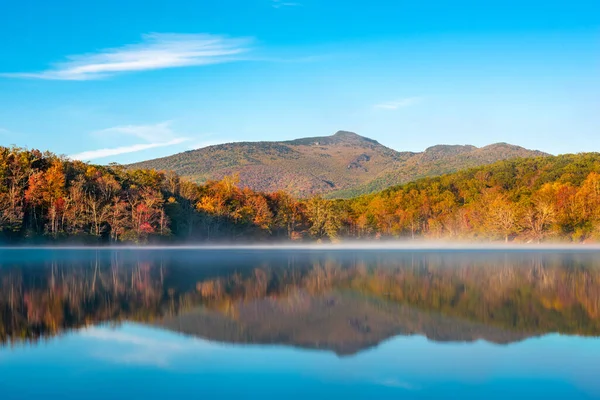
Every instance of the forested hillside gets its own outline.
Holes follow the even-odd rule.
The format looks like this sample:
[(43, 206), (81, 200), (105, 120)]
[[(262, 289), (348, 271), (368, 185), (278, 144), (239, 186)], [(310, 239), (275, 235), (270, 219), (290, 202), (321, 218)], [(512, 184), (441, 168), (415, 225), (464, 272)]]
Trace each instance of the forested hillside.
[(435, 176), (511, 158), (540, 156), (544, 153), (502, 143), (484, 147), (439, 145), (431, 147), (420, 153), (400, 152), (386, 147), (375, 141), (350, 132), (341, 131), (331, 136), (306, 138), (280, 142), (248, 142), (217, 145), (131, 165), (131, 169), (143, 168), (172, 171), (187, 179), (197, 183), (204, 183), (210, 180), (219, 180), (226, 176), (237, 175), (241, 186), (264, 192), (283, 190), (293, 195), (305, 198), (318, 194), (331, 198), (348, 198), (385, 189), (390, 186), (408, 182), (422, 177)]
[(434, 178), (428, 178), (349, 200), (327, 200), (320, 197), (298, 200), (284, 192), (263, 193), (240, 187), (237, 178), (230, 177), (200, 185), (181, 179), (176, 174), (145, 170), (132, 170), (117, 166), (97, 166), (61, 158), (49, 153), (2, 147), (0, 151), (0, 231), (3, 241), (10, 243), (73, 240), (89, 243), (146, 242), (258, 241), (279, 239), (308, 240), (340, 240), (346, 238), (444, 238), (478, 240), (527, 241), (562, 240), (579, 242), (600, 239), (600, 154), (592, 153), (510, 160)]
[(489, 165), (499, 161), (520, 158), (539, 157), (547, 154), (537, 151), (529, 150), (505, 143), (498, 143), (480, 148), (472, 146), (454, 146), (440, 145), (431, 147), (420, 153), (416, 153), (403, 165), (391, 171), (381, 175), (364, 185), (329, 193), (325, 197), (331, 198), (351, 198), (366, 194), (378, 192), (390, 187), (428, 177), (435, 177), (465, 169), (480, 166)]
[(450, 238), (535, 241), (554, 240), (582, 241), (600, 239), (600, 153), (584, 153), (583, 154), (510, 160), (483, 167), (470, 169), (439, 177), (423, 179), (374, 194), (339, 203), (348, 212), (353, 234), (360, 237), (373, 235), (439, 238)]

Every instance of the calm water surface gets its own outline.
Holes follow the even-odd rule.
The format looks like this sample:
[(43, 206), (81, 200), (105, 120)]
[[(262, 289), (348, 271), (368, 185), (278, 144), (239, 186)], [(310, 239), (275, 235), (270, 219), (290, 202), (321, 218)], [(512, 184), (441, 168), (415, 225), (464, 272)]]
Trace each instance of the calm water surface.
[(0, 249), (0, 399), (85, 399), (256, 398), (482, 398), (600, 398), (600, 254), (596, 252), (467, 251), (235, 250), (96, 250)]

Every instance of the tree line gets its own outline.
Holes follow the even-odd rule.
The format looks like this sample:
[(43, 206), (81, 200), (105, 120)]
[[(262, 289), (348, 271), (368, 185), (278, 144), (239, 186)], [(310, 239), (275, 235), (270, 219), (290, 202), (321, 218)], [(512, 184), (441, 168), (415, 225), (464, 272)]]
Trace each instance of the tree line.
[(102, 166), (71, 160), (46, 152), (16, 148), (0, 147), (0, 238), (7, 243), (78, 240), (84, 243), (123, 243), (223, 241), (379, 239), (391, 238), (414, 239), (418, 238), (520, 241), (564, 240), (577, 242), (598, 240), (600, 236), (600, 154), (595, 153), (509, 160), (438, 177), (422, 179), (377, 193), (346, 200), (328, 200), (317, 196), (307, 199), (297, 199), (284, 192), (262, 193), (241, 187), (234, 176), (200, 185), (183, 180), (171, 172), (127, 168), (115, 164)]
[(167, 262), (123, 261), (116, 256), (106, 260), (92, 257), (78, 261), (46, 261), (42, 268), (10, 268), (10, 263), (0, 262), (0, 285), (0, 343), (31, 340), (57, 335), (66, 330), (106, 322), (136, 321), (149, 323), (202, 308), (218, 312), (235, 320), (246, 303), (265, 306), (264, 299), (286, 306), (282, 308), (288, 314), (303, 314), (303, 307), (295, 308), (301, 298), (317, 298), (324, 294), (336, 292), (352, 293), (354, 297), (363, 301), (377, 299), (387, 304), (404, 304), (415, 309), (529, 335), (555, 332), (595, 336), (600, 335), (600, 270), (597, 262), (590, 258), (542, 256), (513, 258), (508, 263), (503, 257), (495, 258), (467, 257), (451, 258), (431, 255), (412, 260), (391, 258), (366, 261), (359, 258), (350, 264), (329, 258), (315, 259), (310, 263), (300, 262), (292, 267), (281, 259), (252, 268), (243, 268), (233, 273), (199, 276), (203, 269), (190, 269)]

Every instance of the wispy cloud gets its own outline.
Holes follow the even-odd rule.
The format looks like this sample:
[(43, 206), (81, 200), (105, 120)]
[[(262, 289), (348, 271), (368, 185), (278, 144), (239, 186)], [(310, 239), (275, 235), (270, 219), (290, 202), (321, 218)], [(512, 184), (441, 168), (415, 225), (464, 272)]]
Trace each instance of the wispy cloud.
[(378, 109), (389, 110), (394, 110), (414, 105), (420, 103), (423, 99), (420, 97), (411, 97), (407, 98), (399, 99), (398, 100), (376, 104), (374, 107)]
[(4, 128), (0, 127), (0, 134), (9, 134), (10, 132), (9, 130)]
[(93, 132), (93, 135), (99, 137), (106, 137), (127, 135), (148, 141), (153, 142), (167, 139), (171, 139), (177, 136), (171, 127), (171, 121), (166, 121), (155, 124), (141, 125), (122, 125), (104, 129)]
[[(119, 364), (129, 364), (151, 366), (162, 368), (170, 368), (177, 365), (176, 360), (184, 358), (192, 353), (199, 354), (205, 354), (220, 346), (198, 339), (194, 339), (175, 335), (161, 331), (128, 323), (116, 329), (101, 326), (85, 328), (79, 331), (79, 335), (92, 341), (88, 346), (91, 350), (91, 357)], [(109, 346), (102, 346), (103, 342)]]
[(137, 152), (150, 149), (171, 146), (185, 142), (188, 139), (175, 139), (170, 141), (158, 143), (138, 144), (113, 148), (107, 148), (82, 152), (77, 154), (71, 155), (68, 157), (74, 160), (80, 160), (85, 161), (104, 158), (124, 154)]
[(112, 347), (115, 347), (114, 343), (126, 345), (125, 349), (118, 349), (121, 351), (116, 352), (111, 349), (93, 353), (95, 357), (121, 364), (126, 364), (147, 365), (164, 368), (170, 367), (170, 361), (175, 355), (184, 353), (185, 347), (180, 343), (175, 343), (163, 340), (158, 340), (149, 336), (145, 336), (138, 334), (128, 333), (113, 329), (91, 327), (80, 331), (80, 335), (89, 338), (105, 342), (113, 342)]
[(416, 386), (408, 382), (394, 378), (390, 378), (392, 379), (386, 379), (375, 382), (383, 386), (391, 387), (400, 388), (408, 390), (417, 390), (419, 386)]
[(72, 159), (88, 161), (98, 159), (157, 148), (170, 146), (180, 144), (189, 140), (189, 138), (178, 135), (172, 129), (169, 121), (151, 125), (126, 125), (113, 127), (91, 133), (94, 136), (114, 140), (122, 140), (125, 135), (143, 140), (145, 143), (136, 144), (111, 148), (103, 148), (95, 150), (86, 151), (68, 156)]
[(224, 143), (232, 143), (236, 141), (228, 140), (201, 140), (203, 141), (199, 141), (193, 142), (188, 144), (187, 147), (189, 150), (194, 150), (199, 149), (210, 146), (217, 145)]
[(108, 328), (96, 327), (88, 327), (78, 331), (81, 336), (89, 337), (105, 341), (111, 341), (135, 345), (141, 345), (149, 347), (158, 346), (175, 350), (182, 349), (182, 345), (178, 343), (171, 343), (163, 341), (159, 341), (150, 337), (146, 337), (136, 334), (124, 332)]
[(292, 7), (301, 6), (302, 4), (297, 2), (293, 2), (282, 0), (272, 0), (272, 7), (277, 8), (288, 7)]
[(144, 35), (141, 43), (127, 45), (122, 47), (102, 50), (96, 53), (69, 56), (67, 61), (57, 63), (47, 70), (36, 72), (4, 73), (0, 75), (7, 77), (58, 80), (90, 80), (106, 78), (125, 72), (205, 65), (228, 62), (238, 60), (241, 53), (248, 51), (251, 40), (246, 38), (231, 38), (223, 36), (203, 34), (168, 34), (153, 33)]

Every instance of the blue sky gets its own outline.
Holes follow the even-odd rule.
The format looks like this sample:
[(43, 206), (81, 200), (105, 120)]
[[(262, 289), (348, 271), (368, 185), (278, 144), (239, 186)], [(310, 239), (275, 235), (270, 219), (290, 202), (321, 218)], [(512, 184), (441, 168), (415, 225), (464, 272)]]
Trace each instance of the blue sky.
[(222, 142), (249, 140), (279, 140), (331, 134), (338, 130), (351, 130), (399, 150), (420, 151), (436, 143), (483, 145), (503, 141), (555, 153), (600, 151), (600, 3), (596, 0), (557, 1), (553, 0), (421, 1), (256, 0), (182, 1), (129, 0), (77, 1), (9, 0), (0, 4), (0, 145), (15, 145), (43, 149), (100, 163), (137, 161)]

